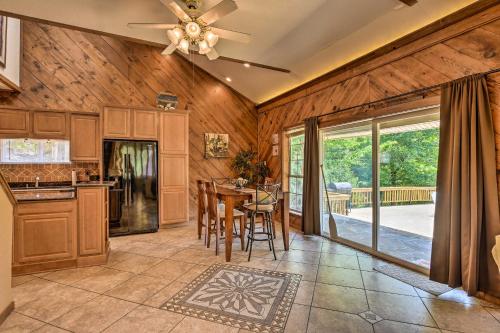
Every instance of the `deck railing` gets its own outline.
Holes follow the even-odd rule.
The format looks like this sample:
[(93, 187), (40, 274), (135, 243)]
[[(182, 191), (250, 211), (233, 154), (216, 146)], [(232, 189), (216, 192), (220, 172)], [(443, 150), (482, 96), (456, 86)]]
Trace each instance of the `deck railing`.
[[(382, 206), (402, 204), (422, 203), (433, 202), (432, 193), (436, 191), (436, 187), (381, 187), (380, 200)], [(330, 204), (332, 209), (332, 212), (340, 214), (347, 215), (349, 209), (352, 208), (372, 206), (372, 188), (353, 188), (351, 195), (338, 193), (329, 191)], [(326, 196), (324, 196), (325, 200), (326, 205)]]

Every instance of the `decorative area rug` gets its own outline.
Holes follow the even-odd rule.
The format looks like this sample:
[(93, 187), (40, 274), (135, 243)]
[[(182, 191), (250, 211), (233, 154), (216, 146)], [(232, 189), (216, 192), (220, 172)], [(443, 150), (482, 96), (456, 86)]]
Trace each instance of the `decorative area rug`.
[(430, 280), (427, 276), (402, 267), (396, 265), (388, 264), (376, 266), (375, 265), (374, 270), (375, 270), (389, 276), (411, 285), (415, 287), (437, 296), (452, 290), (449, 286), (436, 282)]
[(165, 303), (161, 308), (167, 310), (190, 316), (256, 332), (283, 332), (301, 279), (301, 275), (274, 271), (263, 270), (233, 265), (215, 264), (210, 267)]

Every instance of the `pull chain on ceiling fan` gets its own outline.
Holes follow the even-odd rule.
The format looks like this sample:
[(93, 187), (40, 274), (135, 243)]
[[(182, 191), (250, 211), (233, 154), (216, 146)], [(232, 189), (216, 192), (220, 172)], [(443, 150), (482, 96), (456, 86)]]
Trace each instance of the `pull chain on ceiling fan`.
[(196, 50), (199, 54), (206, 55), (208, 59), (214, 60), (220, 56), (214, 47), (220, 38), (246, 43), (250, 42), (250, 35), (248, 34), (212, 27), (210, 25), (237, 9), (237, 4), (232, 0), (223, 0), (206, 12), (197, 17), (196, 13), (201, 3), (201, 0), (186, 0), (184, 1), (188, 9), (189, 14), (184, 11), (179, 4), (172, 0), (160, 0), (179, 20), (179, 24), (157, 23), (129, 23), (127, 27), (134, 28), (163, 29), (167, 29), (167, 36), (170, 42), (169, 46), (161, 53), (164, 55), (172, 54), (176, 49), (188, 55), (190, 49)]

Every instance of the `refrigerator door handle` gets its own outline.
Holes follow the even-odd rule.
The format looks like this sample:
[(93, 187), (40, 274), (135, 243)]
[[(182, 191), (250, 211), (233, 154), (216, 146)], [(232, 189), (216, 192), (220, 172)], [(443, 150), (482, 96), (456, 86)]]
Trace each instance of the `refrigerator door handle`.
[(129, 155), (125, 153), (124, 158), (124, 165), (125, 191), (125, 205), (127, 208), (129, 204), (128, 202), (129, 194), (128, 196), (129, 188), (129, 171), (128, 173), (129, 166), (128, 159)]
[(126, 154), (128, 155), (128, 160), (127, 158), (128, 163), (127, 167), (128, 175), (128, 186), (127, 184), (128, 190), (128, 206), (130, 206), (132, 202), (132, 180), (131, 176), (132, 172), (131, 167), (131, 156), (130, 154)]

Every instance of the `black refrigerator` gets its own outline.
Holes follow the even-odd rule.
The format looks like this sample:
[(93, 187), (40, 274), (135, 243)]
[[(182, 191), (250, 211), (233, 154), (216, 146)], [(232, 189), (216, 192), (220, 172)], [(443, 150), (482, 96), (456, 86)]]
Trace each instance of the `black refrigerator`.
[(158, 182), (157, 142), (147, 141), (104, 140), (103, 155), (103, 163), (104, 179), (108, 181), (114, 181), (115, 185), (109, 190), (109, 220), (110, 236), (115, 236), (149, 232), (156, 232), (158, 228)]

